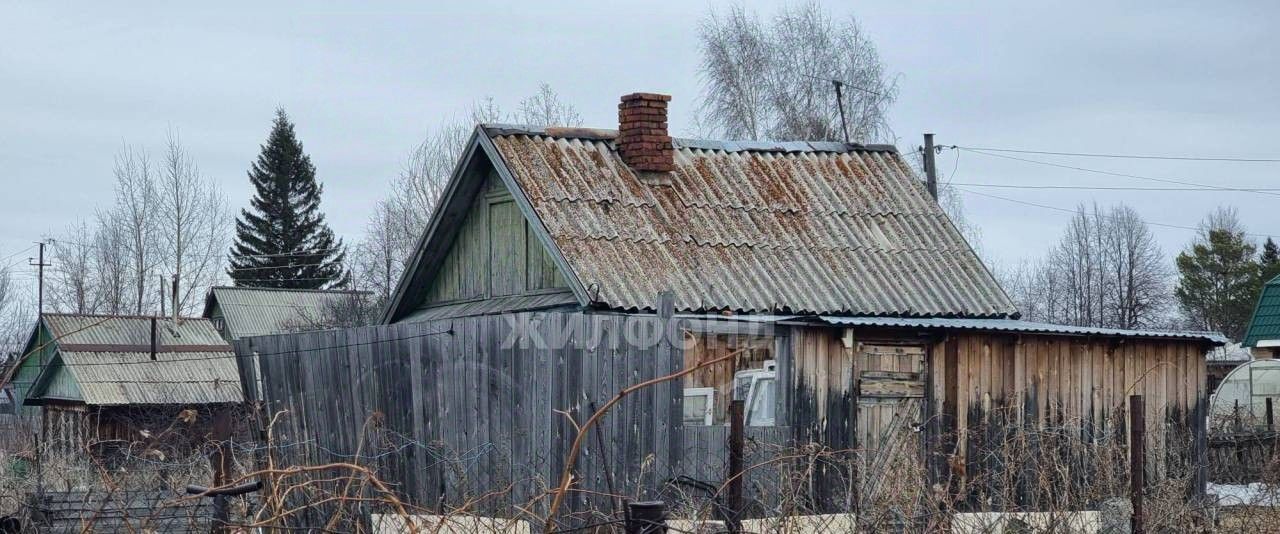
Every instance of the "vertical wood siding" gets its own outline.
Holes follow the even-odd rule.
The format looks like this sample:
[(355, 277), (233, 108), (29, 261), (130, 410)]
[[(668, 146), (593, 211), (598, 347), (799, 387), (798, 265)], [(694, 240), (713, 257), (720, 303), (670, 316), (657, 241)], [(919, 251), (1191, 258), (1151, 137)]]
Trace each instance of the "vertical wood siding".
[(538, 241), (510, 194), (497, 176), (491, 172), (460, 225), (457, 236), (442, 259), (434, 279), (428, 282), (424, 305), (508, 296), (567, 287), (550, 256)]
[(1204, 488), (1206, 388), (1205, 348), (1198, 343), (1145, 339), (1087, 338), (1073, 336), (977, 334), (950, 334), (930, 348), (930, 368), (935, 370), (929, 383), (930, 413), (937, 416), (931, 425), (935, 446), (929, 455), (935, 469), (943, 471), (953, 450), (964, 465), (968, 478), (974, 478), (981, 470), (994, 468), (981, 451), (1005, 429), (1064, 430), (1084, 444), (1121, 439), (1127, 448), (1127, 399), (1132, 393), (1145, 396), (1149, 481), (1174, 475), (1173, 468), (1192, 469), (1192, 485)]

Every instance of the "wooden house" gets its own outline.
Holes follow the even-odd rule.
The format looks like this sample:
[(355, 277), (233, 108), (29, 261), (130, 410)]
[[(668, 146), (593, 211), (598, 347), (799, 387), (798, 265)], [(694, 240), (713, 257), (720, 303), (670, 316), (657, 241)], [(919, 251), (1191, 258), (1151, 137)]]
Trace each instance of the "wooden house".
[(667, 96), (639, 93), (622, 98), (619, 130), (482, 125), (476, 129), (383, 319), (390, 325), (549, 310), (588, 315), (652, 315), (657, 293), (671, 291), (675, 313), (689, 324), (691, 343), (683, 354), (687, 366), (733, 350), (741, 355), (732, 362), (686, 376), (682, 401), (686, 439), (699, 429), (724, 425), (732, 398), (746, 400), (748, 425), (777, 428), (792, 443), (820, 443), (834, 450), (876, 451), (890, 429), (917, 431), (919, 451), (938, 481), (953, 473), (964, 479), (993, 466), (980, 449), (995, 429), (1068, 428), (1082, 441), (1123, 440), (1129, 395), (1144, 395), (1150, 446), (1175, 454), (1148, 454), (1151, 477), (1161, 477), (1176, 464), (1191, 469), (1196, 487), (1203, 488), (1207, 350), (1226, 342), (1220, 335), (1061, 326), (1023, 321), (1011, 301), (894, 146), (825, 142), (749, 142), (673, 139), (665, 135)]
[[(175, 323), (167, 318), (103, 315), (43, 313), (23, 351), (23, 355), (4, 382), (12, 385), (17, 402), (28, 412), (40, 416), (43, 434), (54, 444), (68, 450), (82, 450), (85, 445), (149, 442), (168, 428), (180, 428), (179, 437), (200, 440), (210, 431), (213, 420), (240, 405), (244, 400), (234, 353), (206, 318), (184, 318)], [(174, 443), (174, 435), (161, 438)]]

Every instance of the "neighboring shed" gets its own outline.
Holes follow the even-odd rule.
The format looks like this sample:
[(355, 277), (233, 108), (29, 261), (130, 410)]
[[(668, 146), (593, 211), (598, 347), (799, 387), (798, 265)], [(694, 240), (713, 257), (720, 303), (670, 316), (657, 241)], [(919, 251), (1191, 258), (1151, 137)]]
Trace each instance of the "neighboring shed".
[(1258, 359), (1266, 359), (1275, 358), (1280, 349), (1280, 275), (1267, 282), (1263, 287), (1242, 344), (1245, 347), (1260, 349), (1253, 351), (1253, 356)]
[(1241, 343), (1230, 343), (1211, 350), (1207, 356), (1207, 389), (1211, 394), (1216, 391), (1219, 385), (1226, 376), (1236, 368), (1253, 360), (1252, 350), (1246, 347)]
[(232, 341), (245, 337), (276, 334), (303, 330), (326, 323), (332, 314), (339, 312), (354, 300), (360, 301), (369, 300), (371, 293), (364, 291), (318, 290), (217, 286), (210, 289), (206, 297), (203, 317), (208, 318), (225, 340)]
[(156, 424), (172, 423), (181, 413), (190, 425), (200, 423), (191, 418), (209, 416), (244, 402), (234, 353), (206, 318), (183, 318), (176, 324), (166, 318), (48, 313), (43, 315), (23, 351), (24, 356), (9, 380), (19, 401), (27, 407), (40, 407), (49, 434), (68, 447), (77, 448), (87, 443), (111, 440), (139, 441), (139, 429), (157, 430)]

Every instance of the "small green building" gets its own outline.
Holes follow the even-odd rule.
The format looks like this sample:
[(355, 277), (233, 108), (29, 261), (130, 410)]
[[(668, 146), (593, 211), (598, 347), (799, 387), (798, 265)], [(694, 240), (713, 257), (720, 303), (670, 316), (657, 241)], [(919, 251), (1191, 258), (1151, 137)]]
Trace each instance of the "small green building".
[(155, 317), (46, 313), (42, 314), (16, 364), (0, 382), (10, 388), (19, 414), (41, 418), (46, 433), (69, 450), (78, 450), (85, 445), (110, 441), (129, 442), (139, 438), (139, 422), (159, 418), (172, 422), (179, 412), (198, 415), (185, 417), (193, 426), (209, 422), (204, 418), (239, 406), (245, 400), (234, 353), (207, 318), (172, 319)]
[(1272, 359), (1280, 349), (1280, 276), (1270, 280), (1264, 285), (1260, 295), (1242, 345), (1253, 349), (1254, 359)]

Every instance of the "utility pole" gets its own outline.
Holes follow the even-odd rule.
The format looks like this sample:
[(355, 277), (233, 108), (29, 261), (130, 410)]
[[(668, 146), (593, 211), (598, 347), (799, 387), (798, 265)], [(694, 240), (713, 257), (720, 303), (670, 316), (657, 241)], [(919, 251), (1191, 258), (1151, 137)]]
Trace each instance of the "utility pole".
[(43, 277), (44, 267), (52, 265), (45, 263), (44, 255), (46, 243), (42, 241), (36, 243), (39, 247), (37, 263), (30, 263), (32, 258), (29, 258), (29, 265), (37, 267), (38, 271), (38, 314), (43, 315)]
[(166, 317), (166, 299), (165, 282), (163, 274), (159, 275), (159, 302), (160, 308), (158, 317)]
[(934, 141), (934, 134), (930, 133), (924, 133), (923, 164), (926, 176), (926, 182), (928, 191), (935, 201), (938, 199), (937, 176)]
[[(36, 470), (36, 491), (38, 498), (43, 498), (43, 461), (44, 457), (43, 448), (47, 440), (48, 424), (45, 410), (41, 409), (40, 414), (41, 424), (40, 433), (37, 439), (35, 456)], [(36, 242), (39, 248), (36, 263), (32, 264), (29, 257), (29, 264), (38, 267), (38, 314), (37, 321), (42, 320), (43, 314), (43, 272), (45, 267), (50, 265), (46, 263), (44, 258), (45, 242)], [(39, 362), (42, 374), (47, 363), (41, 355)]]

